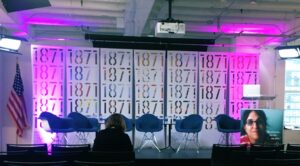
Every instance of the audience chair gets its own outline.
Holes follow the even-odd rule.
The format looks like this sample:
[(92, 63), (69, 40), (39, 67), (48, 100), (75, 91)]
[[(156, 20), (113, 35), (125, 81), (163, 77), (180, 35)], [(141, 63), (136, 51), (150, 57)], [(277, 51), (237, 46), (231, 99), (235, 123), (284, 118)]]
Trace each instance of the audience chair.
[(12, 154), (18, 152), (18, 151), (20, 152), (24, 151), (28, 154), (36, 154), (47, 155), (48, 153), (47, 144), (7, 144), (7, 152), (8, 154)]
[(281, 158), (290, 159), (299, 158), (300, 160), (300, 150), (285, 150), (287, 151), (283, 151), (283, 156), (285, 156)]
[(134, 165), (135, 161), (135, 152), (133, 151), (122, 151), (118, 152), (114, 151), (93, 151), (86, 153), (86, 155), (85, 155), (79, 159), (76, 159), (76, 161), (74, 161), (74, 165), (84, 166), (97, 165), (115, 165), (113, 166), (120, 165), (125, 166), (130, 165)]
[(211, 162), (211, 166), (231, 166), (230, 157), (232, 152), (235, 151), (241, 151), (246, 152), (247, 150), (247, 146), (245, 145), (239, 145), (241, 144), (234, 145), (218, 144), (214, 144), (212, 148)]
[[(189, 141), (193, 142), (196, 146), (197, 150), (197, 153), (199, 153), (199, 149), (200, 147), (198, 139), (198, 134), (202, 129), (203, 119), (200, 115), (196, 114), (192, 114), (190, 115), (189, 115), (183, 119), (175, 121), (175, 128), (177, 132), (181, 132), (184, 133), (183, 142), (184, 140), (184, 149), (186, 146), (188, 141)], [(176, 153), (178, 153), (183, 143), (182, 144), (181, 142), (176, 151)]]
[(286, 150), (288, 151), (292, 151), (290, 150), (295, 151), (300, 151), (300, 144), (290, 144), (289, 142), (286, 146)]
[(232, 134), (240, 132), (241, 125), (240, 120), (237, 120), (225, 114), (221, 114), (217, 116), (216, 115), (215, 119), (217, 126), (217, 130), (222, 133), (221, 137), (219, 139), (218, 143), (221, 144), (233, 144), (232, 138)]
[(122, 115), (123, 118), (125, 122), (126, 126), (126, 132), (132, 131), (133, 127), (133, 123), (132, 119), (125, 117), (127, 116)]
[(253, 163), (256, 158), (273, 159), (278, 159), (282, 157), (283, 155), (282, 156), (283, 151), (269, 150), (251, 151), (241, 151), (235, 150), (230, 153), (229, 162), (230, 160), (230, 166), (252, 166)]
[(270, 150), (279, 151), (283, 151), (285, 146), (284, 144), (278, 144), (270, 145), (266, 145), (252, 144), (250, 147), (250, 151), (263, 151)]
[(88, 153), (86, 153), (85, 161), (91, 161), (92, 159), (94, 162), (96, 158), (98, 162), (99, 161), (133, 161), (135, 160), (135, 151), (92, 151)]
[(108, 162), (102, 161), (85, 161), (75, 160), (74, 163), (75, 166), (134, 166), (135, 164), (135, 162), (133, 161), (106, 161)]
[(4, 166), (70, 166), (69, 162), (67, 161), (22, 161), (4, 160), (3, 163)]
[(100, 127), (100, 125), (97, 119), (95, 118), (89, 118), (85, 116), (80, 113), (76, 112), (70, 112), (72, 113), (68, 114), (68, 117), (72, 119), (74, 123), (74, 128), (77, 133), (78, 139), (79, 139), (81, 143), (85, 144), (88, 142), (87, 139), (89, 135), (90, 132), (95, 132), (99, 131)]
[(299, 166), (300, 164), (300, 160), (299, 158), (295, 159), (269, 159), (255, 158), (252, 166)]
[(51, 144), (52, 155), (76, 155), (86, 153), (91, 151), (91, 145), (89, 144), (70, 144), (66, 145), (62, 144)]
[[(46, 131), (52, 133), (56, 133), (56, 137), (51, 139), (54, 141), (52, 142), (61, 143), (68, 143), (68, 140), (66, 134), (70, 132), (74, 132), (74, 124), (72, 119), (68, 118), (61, 118), (49, 112), (42, 112), (39, 117), (39, 118), (42, 122), (42, 128)], [(59, 134), (63, 134), (62, 138), (59, 137)]]
[(163, 128), (163, 120), (159, 118), (152, 114), (144, 114), (136, 120), (136, 125), (135, 123), (136, 130), (140, 132), (144, 132), (144, 134), (139, 147), (138, 151), (140, 151), (148, 142), (152, 143), (155, 148), (160, 152), (160, 150), (157, 143), (157, 140), (154, 133), (157, 132), (161, 131)]

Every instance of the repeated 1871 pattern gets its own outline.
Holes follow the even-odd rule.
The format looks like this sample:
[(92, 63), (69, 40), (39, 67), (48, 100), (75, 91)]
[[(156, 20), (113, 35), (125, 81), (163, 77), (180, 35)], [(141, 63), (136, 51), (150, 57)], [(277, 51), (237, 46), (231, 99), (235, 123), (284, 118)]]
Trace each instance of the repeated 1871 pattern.
[(99, 114), (99, 54), (99, 49), (89, 48), (79, 48), (73, 47), (75, 48), (69, 48), (66, 50), (67, 72), (67, 112), (78, 112), (84, 115), (90, 116), (98, 118)]
[(146, 113), (150, 113), (162, 117), (164, 114), (164, 73), (165, 51), (160, 51), (138, 50), (134, 50), (135, 74), (135, 101), (136, 107), (135, 116), (139, 116)]
[(33, 76), (33, 122), (34, 128), (33, 126), (34, 133), (37, 133), (37, 136), (34, 137), (34, 141), (40, 141), (39, 136), (40, 138), (39, 132), (42, 127), (40, 121), (37, 120), (41, 112), (50, 112), (55, 114), (61, 117), (64, 116), (64, 96), (63, 92), (64, 86), (64, 65), (65, 59), (64, 48), (59, 47), (43, 46), (44, 47), (32, 45), (31, 50), (32, 54)]
[(200, 53), (199, 56), (199, 111), (200, 115), (204, 118), (204, 128), (208, 130), (214, 129), (213, 124), (213, 120), (216, 115), (226, 113), (225, 109), (226, 109), (227, 79), (228, 61), (228, 57), (226, 54), (218, 53)]
[(131, 117), (132, 113), (132, 81), (133, 77), (132, 75), (133, 69), (132, 71), (133, 65), (132, 59), (133, 50), (121, 49), (101, 49), (101, 63), (100, 68), (101, 74), (100, 72), (101, 78), (101, 108), (100, 115), (106, 117), (113, 113), (121, 113), (127, 116)]
[(258, 57), (257, 55), (239, 54), (235, 54), (230, 56), (230, 69), (229, 73), (230, 75), (229, 84), (230, 88), (229, 101), (229, 113), (232, 117), (239, 118), (240, 116), (240, 110), (243, 108), (257, 108), (258, 104), (258, 101), (246, 100), (242, 100), (243, 90), (243, 85), (246, 84), (257, 84), (258, 82)]
[(167, 115), (175, 118), (180, 117), (186, 116), (190, 114), (197, 113), (196, 105), (197, 97), (197, 81), (198, 77), (197, 72), (197, 63), (198, 59), (197, 52), (179, 51), (168, 51), (167, 58), (168, 62), (167, 69), (167, 111)]

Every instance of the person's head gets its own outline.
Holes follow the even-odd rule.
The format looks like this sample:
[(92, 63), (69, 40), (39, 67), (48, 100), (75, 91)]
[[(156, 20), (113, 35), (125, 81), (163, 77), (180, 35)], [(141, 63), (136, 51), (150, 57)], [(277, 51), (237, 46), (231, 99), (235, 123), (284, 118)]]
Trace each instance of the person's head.
[(249, 139), (252, 144), (262, 143), (264, 141), (266, 134), (267, 119), (265, 113), (261, 110), (245, 110), (241, 118), (242, 124), (241, 135), (247, 135)]
[(110, 115), (107, 119), (105, 123), (105, 127), (108, 128), (118, 128), (122, 130), (123, 131), (127, 130), (126, 129), (126, 125), (122, 115), (117, 113), (113, 113), (115, 114)]

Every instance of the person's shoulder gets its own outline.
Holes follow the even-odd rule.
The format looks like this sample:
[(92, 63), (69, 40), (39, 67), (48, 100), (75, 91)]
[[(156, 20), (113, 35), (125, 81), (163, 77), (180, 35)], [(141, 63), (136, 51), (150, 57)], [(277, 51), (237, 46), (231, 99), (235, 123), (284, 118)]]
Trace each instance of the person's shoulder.
[(242, 135), (240, 138), (240, 143), (243, 144), (249, 144), (250, 142), (250, 141), (247, 135)]
[(248, 136), (247, 135), (243, 135), (239, 138), (242, 139), (248, 139)]

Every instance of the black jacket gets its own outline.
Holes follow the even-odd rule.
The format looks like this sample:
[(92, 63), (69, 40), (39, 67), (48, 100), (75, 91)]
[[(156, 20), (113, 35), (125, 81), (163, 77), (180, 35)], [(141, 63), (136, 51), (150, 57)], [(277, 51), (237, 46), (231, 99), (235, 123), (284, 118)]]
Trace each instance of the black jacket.
[(94, 139), (93, 151), (133, 151), (133, 146), (129, 137), (129, 136), (120, 129), (114, 128), (108, 128), (103, 130), (102, 130), (99, 132), (97, 132), (95, 140)]

